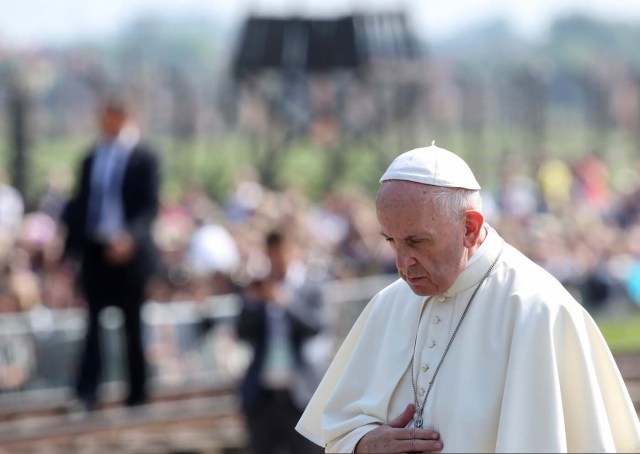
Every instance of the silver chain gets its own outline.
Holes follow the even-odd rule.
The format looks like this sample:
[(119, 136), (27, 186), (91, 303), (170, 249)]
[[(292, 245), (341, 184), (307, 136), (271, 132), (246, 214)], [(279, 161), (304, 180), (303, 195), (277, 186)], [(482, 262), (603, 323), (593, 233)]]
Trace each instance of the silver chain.
[(467, 304), (456, 326), (448, 343), (438, 364), (431, 380), (429, 381), (427, 390), (421, 405), (418, 400), (416, 386), (416, 380), (414, 377), (414, 363), (417, 341), (419, 330), (416, 333), (410, 366), (411, 378), (417, 417), (414, 425), (418, 428), (422, 427), (423, 421), (422, 417), (425, 405), (435, 379), (458, 331), (467, 313), (470, 306), (483, 282), (485, 281), (495, 266), (502, 253), (502, 248), (499, 253), (481, 280), (476, 287)]

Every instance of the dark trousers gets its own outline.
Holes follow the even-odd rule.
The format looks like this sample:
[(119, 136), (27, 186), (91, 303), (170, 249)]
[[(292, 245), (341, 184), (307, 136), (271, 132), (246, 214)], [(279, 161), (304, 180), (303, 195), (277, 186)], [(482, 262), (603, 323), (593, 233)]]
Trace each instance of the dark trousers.
[(141, 289), (131, 289), (126, 295), (106, 298), (94, 290), (86, 289), (86, 294), (88, 305), (88, 311), (87, 328), (84, 341), (84, 346), (80, 360), (75, 389), (77, 396), (90, 407), (94, 406), (98, 399), (97, 391), (102, 375), (103, 363), (100, 334), (99, 315), (103, 308), (109, 305), (113, 305), (122, 308), (124, 319), (124, 332), (126, 364), (126, 378), (129, 390), (126, 404), (131, 406), (144, 403), (147, 399), (146, 384), (147, 372), (143, 347), (141, 313), (144, 293)]
[(252, 452), (256, 454), (287, 453), (295, 454), (300, 453), (324, 453), (324, 449), (311, 442), (295, 431), (295, 426), (303, 412), (295, 406), (288, 391), (274, 391), (262, 389), (255, 404), (245, 410)]

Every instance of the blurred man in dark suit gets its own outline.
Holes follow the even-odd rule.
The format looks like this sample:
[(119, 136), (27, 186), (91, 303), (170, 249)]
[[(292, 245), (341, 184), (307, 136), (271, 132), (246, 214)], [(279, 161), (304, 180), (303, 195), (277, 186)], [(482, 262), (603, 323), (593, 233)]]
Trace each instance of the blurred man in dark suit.
[(139, 405), (147, 401), (145, 359), (142, 340), (141, 307), (145, 299), (146, 284), (154, 271), (156, 252), (151, 233), (151, 227), (158, 210), (159, 166), (156, 154), (149, 148), (140, 143), (137, 129), (133, 126), (125, 101), (112, 96), (101, 104), (98, 117), (101, 136), (82, 163), (77, 188), (65, 211), (63, 218), (67, 226), (66, 257), (75, 255), (80, 261), (79, 281), (88, 305), (87, 330), (75, 388), (77, 396), (87, 409), (92, 409), (98, 401), (97, 389), (100, 381), (102, 365), (99, 330), (99, 313), (105, 306), (114, 305), (123, 310), (129, 392), (125, 403), (130, 406)]
[(320, 448), (307, 440), (294, 430), (295, 424), (319, 383), (321, 374), (305, 353), (304, 344), (320, 333), (325, 323), (323, 296), (320, 287), (306, 278), (306, 267), (294, 257), (295, 249), (291, 241), (281, 232), (275, 231), (268, 234), (265, 241), (266, 253), (271, 267), (268, 275), (262, 280), (254, 282), (243, 295), (243, 306), (237, 324), (238, 336), (253, 347), (253, 359), (247, 371), (241, 387), (242, 406), (246, 417), (253, 452), (266, 454), (274, 452), (304, 453), (323, 452)]

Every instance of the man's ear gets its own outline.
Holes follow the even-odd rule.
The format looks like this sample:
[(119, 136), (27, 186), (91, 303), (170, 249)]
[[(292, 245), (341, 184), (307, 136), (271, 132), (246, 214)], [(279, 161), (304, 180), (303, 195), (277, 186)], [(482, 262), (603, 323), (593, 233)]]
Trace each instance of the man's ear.
[(473, 248), (477, 243), (481, 233), (484, 221), (484, 216), (479, 212), (474, 210), (470, 210), (464, 213), (465, 219), (465, 230), (464, 243), (465, 247), (469, 248)]

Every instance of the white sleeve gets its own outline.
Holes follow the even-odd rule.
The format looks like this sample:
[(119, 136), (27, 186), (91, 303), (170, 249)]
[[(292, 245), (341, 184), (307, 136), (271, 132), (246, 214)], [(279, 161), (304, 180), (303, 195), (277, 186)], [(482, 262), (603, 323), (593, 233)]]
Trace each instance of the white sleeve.
[(325, 448), (325, 453), (354, 453), (357, 444), (364, 435), (379, 426), (379, 424), (372, 423), (361, 426), (342, 436), (328, 442)]

